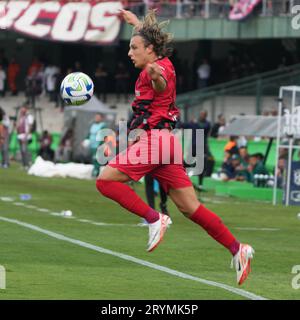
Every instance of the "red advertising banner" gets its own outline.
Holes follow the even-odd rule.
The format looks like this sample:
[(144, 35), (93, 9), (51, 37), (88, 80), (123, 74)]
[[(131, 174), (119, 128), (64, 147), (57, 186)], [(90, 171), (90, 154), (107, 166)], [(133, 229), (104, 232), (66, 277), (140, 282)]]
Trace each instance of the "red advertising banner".
[(97, 2), (93, 1), (87, 2), (79, 2), (47, 1), (43, 2), (37, 1), (0, 1), (0, 29), (7, 29), (30, 36), (47, 40), (70, 42), (84, 42), (98, 44), (108, 44), (114, 42), (118, 37), (120, 32), (121, 22), (118, 16), (118, 12), (122, 7), (122, 3), (118, 1)]

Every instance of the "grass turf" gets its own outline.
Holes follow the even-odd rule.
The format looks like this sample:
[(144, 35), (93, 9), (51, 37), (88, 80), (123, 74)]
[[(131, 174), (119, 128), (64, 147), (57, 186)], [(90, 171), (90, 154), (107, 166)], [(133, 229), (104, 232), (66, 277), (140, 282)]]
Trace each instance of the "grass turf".
[[(40, 212), (33, 208), (28, 208), (0, 200), (0, 216), (19, 220), (76, 239), (186, 273), (204, 279), (215, 281), (236, 287), (235, 272), (229, 268), (231, 256), (225, 249), (213, 240), (200, 228), (183, 217), (170, 201), (169, 206), (173, 223), (166, 235), (164, 241), (154, 252), (149, 254), (145, 251), (147, 240), (147, 228), (135, 227), (140, 220), (111, 201), (104, 198), (96, 191), (94, 181), (54, 178), (48, 179), (29, 176), (15, 164), (9, 169), (0, 169), (0, 197), (13, 197), (15, 201), (56, 212), (66, 209), (73, 210), (74, 219), (65, 218)], [(124, 260), (74, 245), (5, 221), (0, 221), (0, 264), (6, 268), (6, 290), (0, 290), (0, 299), (203, 299), (245, 299), (222, 289), (197, 282), (186, 280)], [(299, 291), (292, 288), (291, 283), (294, 276), (291, 272), (293, 265), (300, 265), (299, 235), (300, 221), (296, 217), (298, 207), (286, 208), (280, 205), (275, 207), (268, 203), (238, 200), (231, 198), (214, 197), (211, 193), (204, 193), (205, 205), (219, 215), (237, 238), (244, 242), (251, 243), (257, 252), (252, 265), (253, 270), (247, 282), (240, 288), (270, 299), (299, 299)], [(33, 198), (28, 201), (21, 201), (18, 196), (23, 193), (30, 193)], [(136, 185), (139, 194), (144, 197), (143, 185)], [(91, 221), (113, 224), (104, 226), (92, 225)], [(263, 231), (254, 229), (272, 228), (280, 230)], [(78, 219), (90, 220), (84, 222)]]

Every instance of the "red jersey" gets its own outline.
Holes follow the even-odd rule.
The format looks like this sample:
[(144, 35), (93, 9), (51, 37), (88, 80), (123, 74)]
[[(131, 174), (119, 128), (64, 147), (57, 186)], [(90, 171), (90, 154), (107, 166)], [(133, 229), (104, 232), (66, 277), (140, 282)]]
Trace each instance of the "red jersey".
[(136, 82), (135, 89), (135, 98), (132, 104), (133, 114), (133, 119), (130, 124), (131, 129), (141, 128), (146, 130), (156, 128), (160, 129), (166, 127), (171, 129), (178, 119), (179, 115), (179, 109), (175, 106), (176, 96), (176, 75), (174, 67), (171, 61), (166, 57), (155, 61), (161, 67), (161, 73), (166, 82), (166, 89), (162, 92), (156, 92), (153, 88), (152, 81), (145, 68), (142, 70)]

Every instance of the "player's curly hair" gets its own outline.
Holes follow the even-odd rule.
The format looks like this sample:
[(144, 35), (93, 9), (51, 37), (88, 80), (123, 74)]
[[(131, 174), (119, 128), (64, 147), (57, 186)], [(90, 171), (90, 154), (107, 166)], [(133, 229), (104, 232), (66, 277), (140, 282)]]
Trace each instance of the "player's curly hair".
[(140, 24), (134, 28), (132, 36), (141, 36), (144, 40), (146, 47), (152, 44), (154, 51), (158, 57), (166, 57), (171, 55), (173, 50), (170, 44), (173, 39), (173, 35), (163, 30), (167, 26), (169, 21), (158, 22), (155, 14), (156, 10), (149, 10), (148, 14), (144, 17)]

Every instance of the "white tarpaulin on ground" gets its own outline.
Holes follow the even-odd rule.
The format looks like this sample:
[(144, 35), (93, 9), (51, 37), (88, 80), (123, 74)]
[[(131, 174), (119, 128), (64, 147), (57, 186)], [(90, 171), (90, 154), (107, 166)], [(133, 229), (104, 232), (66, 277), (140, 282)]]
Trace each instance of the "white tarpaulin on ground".
[(91, 179), (92, 175), (93, 165), (86, 164), (70, 163), (60, 164), (56, 164), (50, 161), (44, 161), (42, 157), (37, 157), (35, 163), (29, 168), (28, 174), (43, 177), (69, 177), (81, 179)]

